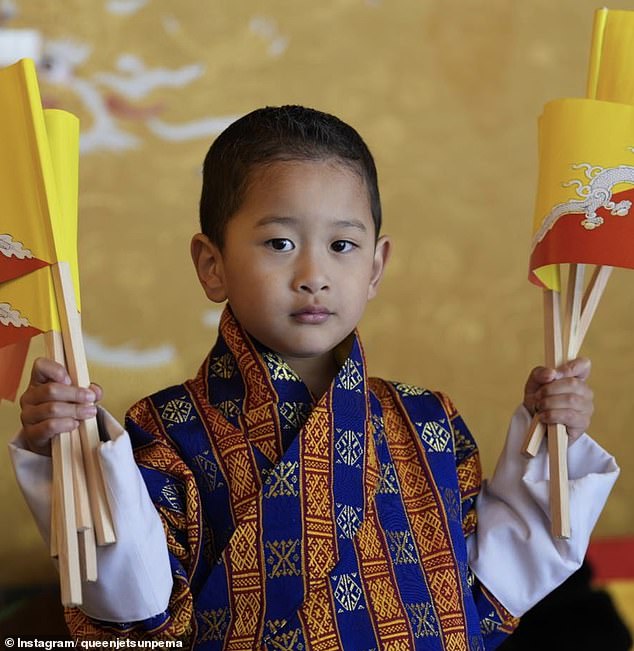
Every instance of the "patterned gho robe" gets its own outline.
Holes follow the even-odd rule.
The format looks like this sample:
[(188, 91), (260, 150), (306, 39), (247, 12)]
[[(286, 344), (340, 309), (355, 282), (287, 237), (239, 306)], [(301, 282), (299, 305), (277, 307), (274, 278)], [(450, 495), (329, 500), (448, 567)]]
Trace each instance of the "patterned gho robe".
[(72, 635), (82, 638), (126, 636), (141, 639), (178, 639), (198, 649), (329, 651), (352, 651), (425, 649), (450, 651), (494, 649), (518, 622), (479, 583), (467, 565), (466, 539), (476, 528), (474, 501), (482, 481), (477, 447), (460, 417), (446, 396), (410, 386), (366, 377), (364, 356), (356, 335), (329, 390), (317, 403), (301, 380), (279, 356), (248, 338), (228, 309), (221, 320), (219, 339), (195, 379), (159, 392), (131, 407), (126, 422), (141, 472), (164, 523), (174, 580), (168, 612), (146, 621), (115, 625), (94, 621), (77, 609), (66, 611)]

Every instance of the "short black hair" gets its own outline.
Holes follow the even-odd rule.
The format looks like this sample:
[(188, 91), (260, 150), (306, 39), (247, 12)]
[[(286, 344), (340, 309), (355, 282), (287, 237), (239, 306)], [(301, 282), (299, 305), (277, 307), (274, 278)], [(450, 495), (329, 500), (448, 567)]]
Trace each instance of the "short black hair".
[(381, 208), (376, 167), (369, 149), (356, 130), (335, 116), (313, 109), (295, 105), (256, 109), (234, 122), (221, 133), (212, 144), (204, 160), (202, 190), (200, 202), (200, 223), (202, 232), (219, 247), (223, 248), (226, 225), (243, 203), (250, 175), (256, 166), (278, 161), (310, 161), (334, 159), (351, 168), (361, 176), (367, 188), (376, 237), (378, 237), (381, 224)]

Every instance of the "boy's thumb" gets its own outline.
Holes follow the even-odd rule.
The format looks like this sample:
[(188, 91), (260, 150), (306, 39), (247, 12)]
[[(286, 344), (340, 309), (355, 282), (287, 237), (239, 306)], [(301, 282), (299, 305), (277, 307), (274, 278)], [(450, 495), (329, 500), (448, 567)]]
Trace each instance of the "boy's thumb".
[(591, 368), (591, 361), (586, 358), (576, 358), (565, 363), (557, 369), (562, 373), (562, 377), (576, 377), (582, 380), (587, 379), (590, 374)]
[(96, 397), (95, 402), (99, 402), (103, 397), (103, 391), (102, 387), (98, 384), (92, 382), (88, 388), (94, 392)]
[(530, 379), (534, 381), (535, 383), (540, 385), (545, 384), (551, 382), (557, 378), (558, 374), (556, 370), (551, 368), (547, 367), (540, 366), (535, 368), (532, 373)]

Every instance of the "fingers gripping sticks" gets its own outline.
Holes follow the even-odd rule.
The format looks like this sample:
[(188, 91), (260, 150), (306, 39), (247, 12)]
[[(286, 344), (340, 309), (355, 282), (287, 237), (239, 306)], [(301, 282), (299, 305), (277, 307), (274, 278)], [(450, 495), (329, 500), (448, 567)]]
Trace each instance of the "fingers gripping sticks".
[[(565, 347), (567, 361), (577, 357), (608, 281), (613, 268), (608, 266), (597, 266), (583, 296), (580, 307), (580, 314), (575, 332), (570, 332), (574, 323), (574, 319), (565, 320), (563, 334), (568, 343)], [(536, 413), (533, 418), (522, 449), (523, 453), (530, 457), (534, 457), (537, 453), (545, 435), (545, 427)], [(578, 268), (582, 268), (582, 274), (584, 265), (570, 265), (569, 286), (570, 288), (570, 278), (574, 273), (575, 282), (573, 286), (578, 286), (579, 273)], [(572, 315), (573, 310), (566, 308), (566, 315)], [(578, 270), (573, 272), (573, 266)], [(580, 295), (577, 290), (575, 296)]]

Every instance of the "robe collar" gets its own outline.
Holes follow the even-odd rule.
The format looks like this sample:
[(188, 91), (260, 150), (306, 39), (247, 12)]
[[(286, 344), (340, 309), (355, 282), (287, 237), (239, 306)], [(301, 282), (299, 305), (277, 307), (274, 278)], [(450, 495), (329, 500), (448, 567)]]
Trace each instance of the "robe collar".
[(231, 309), (228, 305), (223, 312), (220, 322), (218, 339), (209, 357), (207, 376), (207, 391), (210, 404), (221, 411), (227, 420), (246, 433), (251, 444), (272, 464), (277, 463), (300, 431), (315, 407), (330, 413), (336, 408), (343, 409), (347, 420), (357, 421), (356, 428), (362, 431), (368, 420), (368, 403), (366, 365), (362, 346), (356, 329), (335, 349), (335, 357), (340, 367), (328, 390), (317, 401), (299, 376), (278, 354), (251, 337), (237, 321)]

